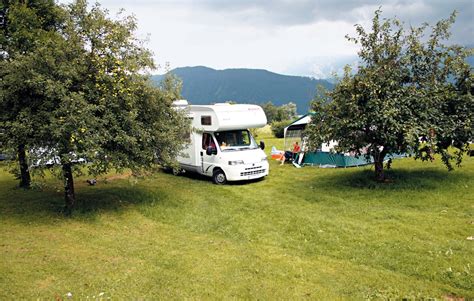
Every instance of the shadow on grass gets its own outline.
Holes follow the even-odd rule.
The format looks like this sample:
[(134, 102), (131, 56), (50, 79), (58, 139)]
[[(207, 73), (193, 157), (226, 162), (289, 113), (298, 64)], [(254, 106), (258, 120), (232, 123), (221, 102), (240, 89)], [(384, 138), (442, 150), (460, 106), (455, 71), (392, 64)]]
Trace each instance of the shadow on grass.
[[(129, 205), (153, 203), (163, 202), (166, 197), (166, 193), (159, 190), (148, 191), (142, 187), (132, 186), (120, 186), (107, 184), (90, 187), (82, 187), (76, 188), (76, 205), (71, 218), (76, 219), (95, 219), (98, 213), (110, 211), (118, 211), (125, 210)], [(0, 220), (5, 219), (14, 219), (20, 222), (31, 223), (56, 223), (62, 220), (67, 221), (68, 219), (63, 215), (64, 201), (63, 192), (47, 189), (43, 191), (11, 188), (8, 198), (0, 198)]]
[(115, 211), (123, 209), (129, 205), (144, 204), (162, 202), (166, 197), (166, 193), (155, 188), (152, 190), (147, 190), (143, 187), (139, 186), (127, 186), (123, 187), (101, 185), (97, 187), (83, 188), (78, 195), (77, 213), (82, 214), (88, 214), (103, 211)]
[(212, 183), (212, 179), (209, 177), (199, 174), (200, 173), (186, 171), (186, 172), (179, 173), (179, 174), (175, 176), (180, 177), (182, 177), (197, 181), (201, 182)]
[[(195, 172), (186, 172), (179, 174), (180, 177), (184, 177), (189, 179), (207, 183), (212, 184), (212, 178), (207, 176), (205, 176)], [(239, 181), (235, 181), (227, 182), (226, 185), (237, 186), (244, 185), (248, 184), (262, 181), (264, 178), (260, 178), (258, 179), (245, 180)]]
[[(93, 220), (103, 212), (118, 212), (123, 211), (133, 205), (146, 205), (179, 206), (178, 202), (170, 195), (173, 191), (155, 186), (151, 188), (139, 182), (136, 186), (128, 181), (119, 181), (106, 184), (101, 182), (95, 186), (87, 186), (80, 179), (76, 183), (76, 203), (71, 219), (80, 219)], [(36, 189), (26, 190), (15, 188), (13, 181), (0, 182), (0, 188), (8, 191), (6, 195), (0, 197), (0, 219), (14, 219), (19, 222), (26, 223), (36, 223), (45, 224), (58, 223), (69, 220), (63, 215), (64, 203), (64, 194), (61, 187), (56, 184), (49, 183)], [(214, 186), (211, 178), (195, 173), (185, 173), (177, 177), (183, 177), (192, 181), (196, 181), (198, 186), (203, 184)], [(230, 182), (229, 185), (244, 185), (258, 180), (248, 181)]]
[(469, 175), (466, 171), (460, 170), (449, 172), (447, 170), (419, 168), (420, 169), (393, 169), (386, 171), (387, 181), (382, 183), (375, 181), (374, 170), (354, 168), (347, 172), (337, 173), (333, 173), (324, 177), (323, 179), (318, 178), (318, 186), (328, 190), (332, 190), (338, 187), (355, 190), (366, 189), (395, 190), (432, 190), (441, 187), (445, 188), (458, 185), (463, 182), (469, 180)]

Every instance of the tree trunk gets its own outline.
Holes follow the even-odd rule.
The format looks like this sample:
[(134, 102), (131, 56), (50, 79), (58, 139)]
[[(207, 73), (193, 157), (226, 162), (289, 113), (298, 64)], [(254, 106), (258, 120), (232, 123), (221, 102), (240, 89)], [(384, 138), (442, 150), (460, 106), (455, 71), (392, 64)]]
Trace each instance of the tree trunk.
[(23, 188), (30, 188), (31, 180), (28, 164), (26, 157), (26, 153), (25, 146), (24, 144), (20, 144), (18, 147), (18, 158), (20, 170), (20, 182), (19, 186)]
[(378, 149), (374, 152), (373, 156), (374, 160), (375, 172), (376, 181), (380, 182), (384, 182), (386, 178), (385, 179), (384, 167), (383, 165), (386, 154), (385, 150), (379, 151)]
[(62, 166), (64, 181), (65, 203), (65, 209), (64, 211), (67, 216), (71, 215), (73, 207), (74, 207), (76, 199), (75, 198), (74, 186), (72, 170), (71, 165), (71, 163), (66, 163), (62, 165)]
[(385, 180), (385, 176), (383, 168), (383, 160), (384, 159), (375, 161), (375, 170), (376, 180), (379, 182), (384, 182)]

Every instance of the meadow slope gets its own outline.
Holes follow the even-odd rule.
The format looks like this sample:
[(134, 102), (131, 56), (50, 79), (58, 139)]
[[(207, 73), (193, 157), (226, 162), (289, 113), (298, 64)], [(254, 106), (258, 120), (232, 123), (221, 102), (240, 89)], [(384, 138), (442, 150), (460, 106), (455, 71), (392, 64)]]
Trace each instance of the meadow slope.
[[(290, 165), (280, 166), (271, 161), (271, 174), (263, 181), (217, 186), (207, 179), (196, 176), (176, 176), (160, 172), (141, 179), (109, 175), (109, 181), (99, 178), (98, 186), (86, 186), (85, 177), (77, 179), (77, 193), (80, 203), (72, 218), (64, 218), (60, 212), (63, 200), (60, 181), (53, 177), (40, 178), (36, 189), (26, 191), (15, 188), (16, 182), (4, 169), (0, 174), (0, 299), (65, 298), (70, 292), (73, 299), (102, 298), (220, 299), (225, 298), (268, 299), (373, 299), (394, 297), (425, 298), (463, 297), (474, 298), (473, 274), (474, 242), (466, 239), (474, 234), (474, 158), (467, 158), (461, 169), (449, 173), (438, 160), (433, 163), (424, 163), (409, 158), (394, 161), (390, 184), (379, 184), (370, 180), (370, 167), (340, 169), (296, 168)], [(273, 144), (282, 145), (280, 140), (266, 139), (268, 148)]]

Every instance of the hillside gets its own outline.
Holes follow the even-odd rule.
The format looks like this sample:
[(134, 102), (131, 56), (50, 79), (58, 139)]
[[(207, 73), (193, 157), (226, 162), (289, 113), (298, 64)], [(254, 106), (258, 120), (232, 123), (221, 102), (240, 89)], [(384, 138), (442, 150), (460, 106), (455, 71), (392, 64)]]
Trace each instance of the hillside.
[[(231, 100), (240, 103), (262, 103), (270, 101), (277, 105), (281, 105), (290, 102), (294, 102), (297, 106), (299, 113), (304, 113), (308, 110), (310, 100), (314, 97), (318, 84), (330, 89), (334, 86), (326, 80), (318, 80), (307, 77), (282, 75), (264, 70), (256, 69), (234, 69), (216, 70), (206, 67), (198, 66), (200, 67), (191, 67), (177, 68), (171, 71), (183, 80), (182, 96), (193, 104), (206, 104), (219, 102), (223, 102)], [(156, 74), (153, 78), (154, 82), (158, 82), (164, 77)]]

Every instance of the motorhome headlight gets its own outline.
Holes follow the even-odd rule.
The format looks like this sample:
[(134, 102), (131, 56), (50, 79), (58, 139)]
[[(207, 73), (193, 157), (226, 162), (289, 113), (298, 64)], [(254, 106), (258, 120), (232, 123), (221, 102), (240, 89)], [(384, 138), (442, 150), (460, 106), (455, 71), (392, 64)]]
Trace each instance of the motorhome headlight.
[(228, 161), (228, 164), (231, 165), (235, 165), (244, 164), (244, 161), (242, 160), (237, 160), (233, 161)]
[(264, 161), (268, 161), (267, 158), (268, 157), (264, 157), (260, 160), (263, 162)]

